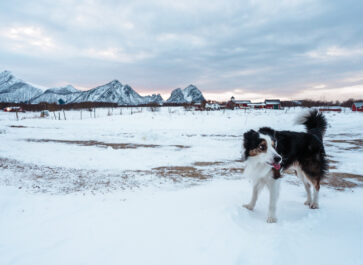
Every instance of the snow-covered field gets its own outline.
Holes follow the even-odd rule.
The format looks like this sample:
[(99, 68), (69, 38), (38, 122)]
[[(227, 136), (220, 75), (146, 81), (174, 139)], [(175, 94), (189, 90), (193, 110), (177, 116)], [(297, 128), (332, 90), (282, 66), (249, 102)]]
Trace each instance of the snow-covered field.
[(127, 109), (97, 109), (96, 114), (85, 111), (75, 111), (67, 111), (64, 118), (63, 113), (55, 113), (44, 119), (39, 118), (39, 113), (21, 113), (17, 119), (14, 113), (0, 112), (0, 264), (199, 264), (363, 264), (363, 163), (363, 115), (346, 110), (341, 113), (326, 113), (329, 124), (325, 142), (330, 161), (330, 174), (321, 190), (320, 209), (311, 211), (303, 203), (305, 199), (304, 189), (295, 176), (288, 173), (283, 179), (277, 213), (279, 221), (275, 224), (266, 224), (267, 204), (267, 191), (263, 192), (253, 213), (240, 206), (249, 201), (251, 190), (249, 180), (242, 175), (243, 163), (239, 162), (241, 138), (244, 131), (262, 126), (301, 131), (303, 127), (293, 122), (302, 109), (200, 112), (186, 111), (181, 108), (161, 108), (158, 112), (139, 108)]

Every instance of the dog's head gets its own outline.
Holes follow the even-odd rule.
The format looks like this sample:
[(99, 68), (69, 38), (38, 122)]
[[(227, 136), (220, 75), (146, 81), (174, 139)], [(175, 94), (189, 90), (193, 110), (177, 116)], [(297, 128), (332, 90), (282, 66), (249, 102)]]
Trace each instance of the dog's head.
[(270, 135), (257, 132), (253, 130), (244, 133), (243, 139), (242, 152), (242, 160), (250, 159), (258, 163), (264, 163), (278, 170), (282, 167), (280, 164), (282, 159), (275, 149), (276, 142)]

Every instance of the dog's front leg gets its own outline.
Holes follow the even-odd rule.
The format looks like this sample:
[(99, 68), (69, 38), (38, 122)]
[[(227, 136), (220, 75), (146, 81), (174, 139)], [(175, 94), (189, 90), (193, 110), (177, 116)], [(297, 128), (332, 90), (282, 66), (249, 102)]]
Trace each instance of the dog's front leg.
[(270, 193), (270, 197), (267, 222), (269, 223), (273, 223), (277, 222), (276, 213), (276, 206), (279, 194), (279, 192), (280, 180), (271, 178), (267, 184)]
[(259, 193), (262, 189), (264, 185), (265, 184), (260, 181), (257, 181), (254, 183), (252, 195), (250, 203), (242, 205), (244, 207), (250, 210), (253, 210), (256, 204), (258, 197)]

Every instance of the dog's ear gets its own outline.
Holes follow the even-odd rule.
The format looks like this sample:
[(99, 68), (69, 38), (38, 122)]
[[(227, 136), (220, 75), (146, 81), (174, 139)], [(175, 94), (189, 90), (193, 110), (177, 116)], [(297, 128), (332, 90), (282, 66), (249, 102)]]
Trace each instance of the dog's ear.
[(263, 127), (259, 129), (259, 132), (263, 134), (268, 135), (272, 138), (275, 138), (275, 130), (274, 130), (269, 127)]
[(244, 133), (244, 147), (247, 148), (251, 142), (252, 141), (257, 140), (259, 138), (259, 134), (254, 130), (249, 130), (248, 132)]
[(256, 131), (252, 130), (247, 131), (249, 132), (244, 133), (243, 137), (241, 155), (241, 160), (244, 161), (247, 159), (249, 150), (251, 149), (255, 142), (257, 142), (259, 135)]

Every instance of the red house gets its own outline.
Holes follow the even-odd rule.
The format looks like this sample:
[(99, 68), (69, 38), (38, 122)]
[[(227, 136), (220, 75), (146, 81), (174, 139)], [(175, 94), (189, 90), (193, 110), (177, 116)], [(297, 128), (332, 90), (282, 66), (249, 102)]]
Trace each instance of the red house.
[(251, 101), (249, 100), (234, 100), (235, 106), (239, 108), (247, 108), (248, 106), (249, 103), (250, 105)]
[(363, 111), (363, 102), (357, 102), (353, 103), (352, 107), (352, 111)]
[(258, 102), (260, 103), (250, 103), (249, 102), (248, 107), (255, 109), (262, 109), (266, 107), (266, 104), (262, 102)]
[(268, 109), (281, 109), (281, 104), (280, 100), (276, 99), (271, 99), (273, 100), (265, 100), (265, 106), (266, 104), (265, 108)]

